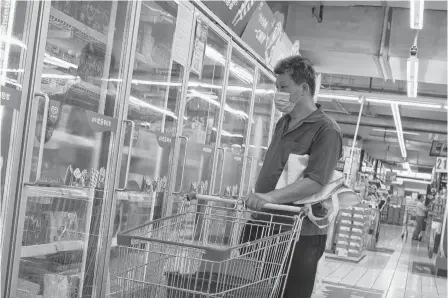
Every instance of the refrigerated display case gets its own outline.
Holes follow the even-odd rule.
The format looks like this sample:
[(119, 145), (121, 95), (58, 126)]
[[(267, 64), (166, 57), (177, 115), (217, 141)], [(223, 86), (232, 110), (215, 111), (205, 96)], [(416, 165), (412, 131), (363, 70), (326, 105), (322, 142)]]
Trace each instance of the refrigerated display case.
[(41, 3), (42, 31), (36, 49), (37, 69), (31, 98), (24, 174), (17, 226), (18, 235), (14, 245), (15, 255), (11, 277), (11, 286), (8, 297), (28, 295), (43, 295), (47, 297), (58, 295), (90, 296), (95, 288), (96, 262), (98, 255), (104, 203), (107, 198), (107, 189), (110, 182), (114, 144), (119, 126), (115, 111), (118, 101), (118, 91), (122, 75), (121, 48), (127, 23), (128, 2), (88, 2), (54, 1)]
[[(9, 201), (2, 199), (2, 213), (18, 214), (16, 219), (1, 218), (13, 228), (10, 234), (14, 236), (8, 245), (8, 268), (1, 272), (7, 275), (3, 297), (26, 297), (35, 295), (67, 297), (119, 296), (114, 276), (121, 260), (116, 251), (116, 235), (150, 221), (176, 212), (183, 195), (188, 192), (238, 197), (245, 196), (252, 187), (262, 164), (274, 126), (280, 115), (274, 108), (273, 97), (275, 86), (274, 75), (231, 38), (231, 34), (215, 24), (192, 3), (183, 1), (41, 1), (32, 4), (36, 32), (36, 47), (31, 49), (32, 73), (17, 76), (2, 84), (2, 91), (11, 88), (23, 93), (21, 102), (28, 112), (14, 120), (14, 113), (2, 112), (2, 131), (9, 129), (5, 121), (15, 122), (25, 130), (23, 149), (12, 147), (2, 135), (3, 176), (1, 182), (2, 189), (18, 189), (18, 194), (8, 190)], [(24, 177), (9, 185), (3, 170), (12, 164), (11, 150), (17, 150), (13, 156), (24, 158), (14, 167)], [(218, 227), (207, 231), (209, 240), (229, 236), (216, 233), (229, 230)], [(20, 84), (24, 77), (30, 81), (28, 89), (22, 90), (10, 82)], [(18, 50), (25, 60), (26, 47)], [(22, 139), (21, 134), (10, 133), (12, 137)], [(31, 36), (30, 29), (19, 29)], [(5, 107), (2, 100), (2, 110), (15, 107)]]

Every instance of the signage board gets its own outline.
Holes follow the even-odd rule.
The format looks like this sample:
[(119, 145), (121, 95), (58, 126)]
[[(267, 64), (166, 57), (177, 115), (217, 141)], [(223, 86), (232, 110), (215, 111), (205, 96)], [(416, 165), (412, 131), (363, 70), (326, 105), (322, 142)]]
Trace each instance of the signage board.
[(218, 0), (214, 1), (201, 1), (206, 6), (224, 23), (237, 35), (240, 37), (250, 20), (253, 14), (257, 7), (258, 1), (248, 1), (226, 0)]
[(436, 174), (437, 173), (447, 173), (447, 158), (445, 157), (437, 157), (435, 169)]
[(442, 141), (434, 140), (431, 147), (429, 155), (431, 156), (440, 157), (447, 157), (447, 146), (446, 141)]

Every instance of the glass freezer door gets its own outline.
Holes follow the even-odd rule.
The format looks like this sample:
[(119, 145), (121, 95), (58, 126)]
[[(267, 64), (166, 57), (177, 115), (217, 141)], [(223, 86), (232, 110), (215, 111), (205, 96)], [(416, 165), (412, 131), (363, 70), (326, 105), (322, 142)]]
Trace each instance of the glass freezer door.
[(116, 276), (121, 263), (126, 260), (118, 255), (117, 234), (136, 228), (162, 216), (162, 209), (167, 200), (171, 183), (171, 173), (176, 142), (185, 146), (187, 138), (177, 134), (178, 121), (181, 114), (181, 104), (185, 67), (189, 53), (191, 28), (193, 24), (193, 11), (181, 3), (174, 1), (142, 1), (135, 29), (136, 31), (132, 53), (133, 72), (130, 78), (130, 92), (125, 112), (126, 124), (122, 130), (122, 141), (120, 145), (119, 168), (117, 186), (114, 192), (114, 197), (112, 237), (109, 264), (109, 274), (106, 293), (120, 296)]
[(257, 82), (255, 90), (255, 97), (249, 142), (248, 155), (248, 160), (246, 167), (244, 182), (243, 196), (246, 196), (255, 186), (256, 181), (264, 161), (264, 158), (270, 142), (270, 137), (273, 133), (271, 124), (274, 119), (277, 120), (279, 113), (275, 108), (274, 102), (275, 84), (274, 79), (259, 69), (258, 73)]
[(35, 50), (39, 62), (35, 76), (35, 95), (30, 97), (31, 116), (29, 120), (25, 168), (17, 228), (18, 233), (15, 245), (15, 255), (9, 297), (33, 297), (40, 295), (47, 297), (90, 297), (96, 289), (95, 275), (103, 202), (108, 199), (106, 190), (110, 182), (113, 164), (111, 160), (119, 122), (115, 115), (118, 102), (117, 95), (122, 79), (121, 46), (126, 36), (128, 2), (106, 1), (54, 1), (43, 3), (41, 12), (43, 20), (41, 38)]
[(7, 268), (7, 258), (11, 249), (10, 242), (13, 235), (12, 226), (17, 185), (19, 179), (21, 144), (23, 135), (26, 110), (25, 106), (30, 74), (28, 70), (32, 68), (30, 64), (33, 51), (31, 46), (34, 42), (35, 31), (37, 19), (35, 15), (38, 6), (36, 2), (20, 1), (2, 1), (0, 7), (1, 18), (0, 25), (0, 296), (4, 297)]

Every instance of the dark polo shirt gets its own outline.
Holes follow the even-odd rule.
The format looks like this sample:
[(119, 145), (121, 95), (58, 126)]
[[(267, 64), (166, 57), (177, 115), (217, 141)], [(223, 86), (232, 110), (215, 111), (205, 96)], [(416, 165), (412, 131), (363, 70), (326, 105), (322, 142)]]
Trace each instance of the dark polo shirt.
[[(304, 177), (315, 181), (322, 185), (326, 185), (330, 178), (342, 153), (342, 136), (341, 131), (337, 123), (323, 112), (320, 105), (315, 105), (319, 108), (302, 121), (290, 129), (288, 129), (291, 118), (288, 114), (284, 116), (277, 123), (272, 140), (267, 152), (255, 186), (255, 192), (262, 193), (267, 193), (274, 190), (286, 164), (290, 154), (303, 155), (309, 155), (309, 161), (304, 173)], [(321, 235), (327, 233), (327, 229), (320, 229), (316, 226), (306, 217), (302, 226), (301, 235)], [(313, 214), (320, 217), (327, 214), (327, 211), (319, 202), (313, 206)], [(269, 210), (263, 210), (270, 213), (288, 215), (293, 215), (286, 212), (281, 212)], [(255, 219), (264, 220), (270, 220), (259, 215)], [(277, 217), (274, 221), (284, 221)]]

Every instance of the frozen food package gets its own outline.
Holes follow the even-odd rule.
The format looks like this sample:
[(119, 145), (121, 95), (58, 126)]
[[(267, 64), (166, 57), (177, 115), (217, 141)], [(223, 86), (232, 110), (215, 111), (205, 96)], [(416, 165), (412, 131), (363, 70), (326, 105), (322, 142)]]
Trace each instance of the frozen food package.
[(48, 236), (48, 240), (51, 242), (57, 241), (78, 240), (80, 236), (78, 225), (78, 217), (76, 213), (72, 212), (49, 212)]
[(19, 278), (17, 288), (17, 298), (23, 298), (36, 297), (40, 290), (40, 288), (39, 284), (34, 283), (30, 281)]
[(25, 216), (22, 241), (22, 245), (25, 246), (35, 245), (42, 244), (46, 243), (46, 238), (48, 222), (49, 220), (47, 215), (39, 211), (37, 212), (27, 212)]
[(62, 274), (45, 274), (44, 279), (44, 298), (73, 298), (78, 297), (79, 288), (80, 284), (80, 278), (79, 274), (68, 275)]

